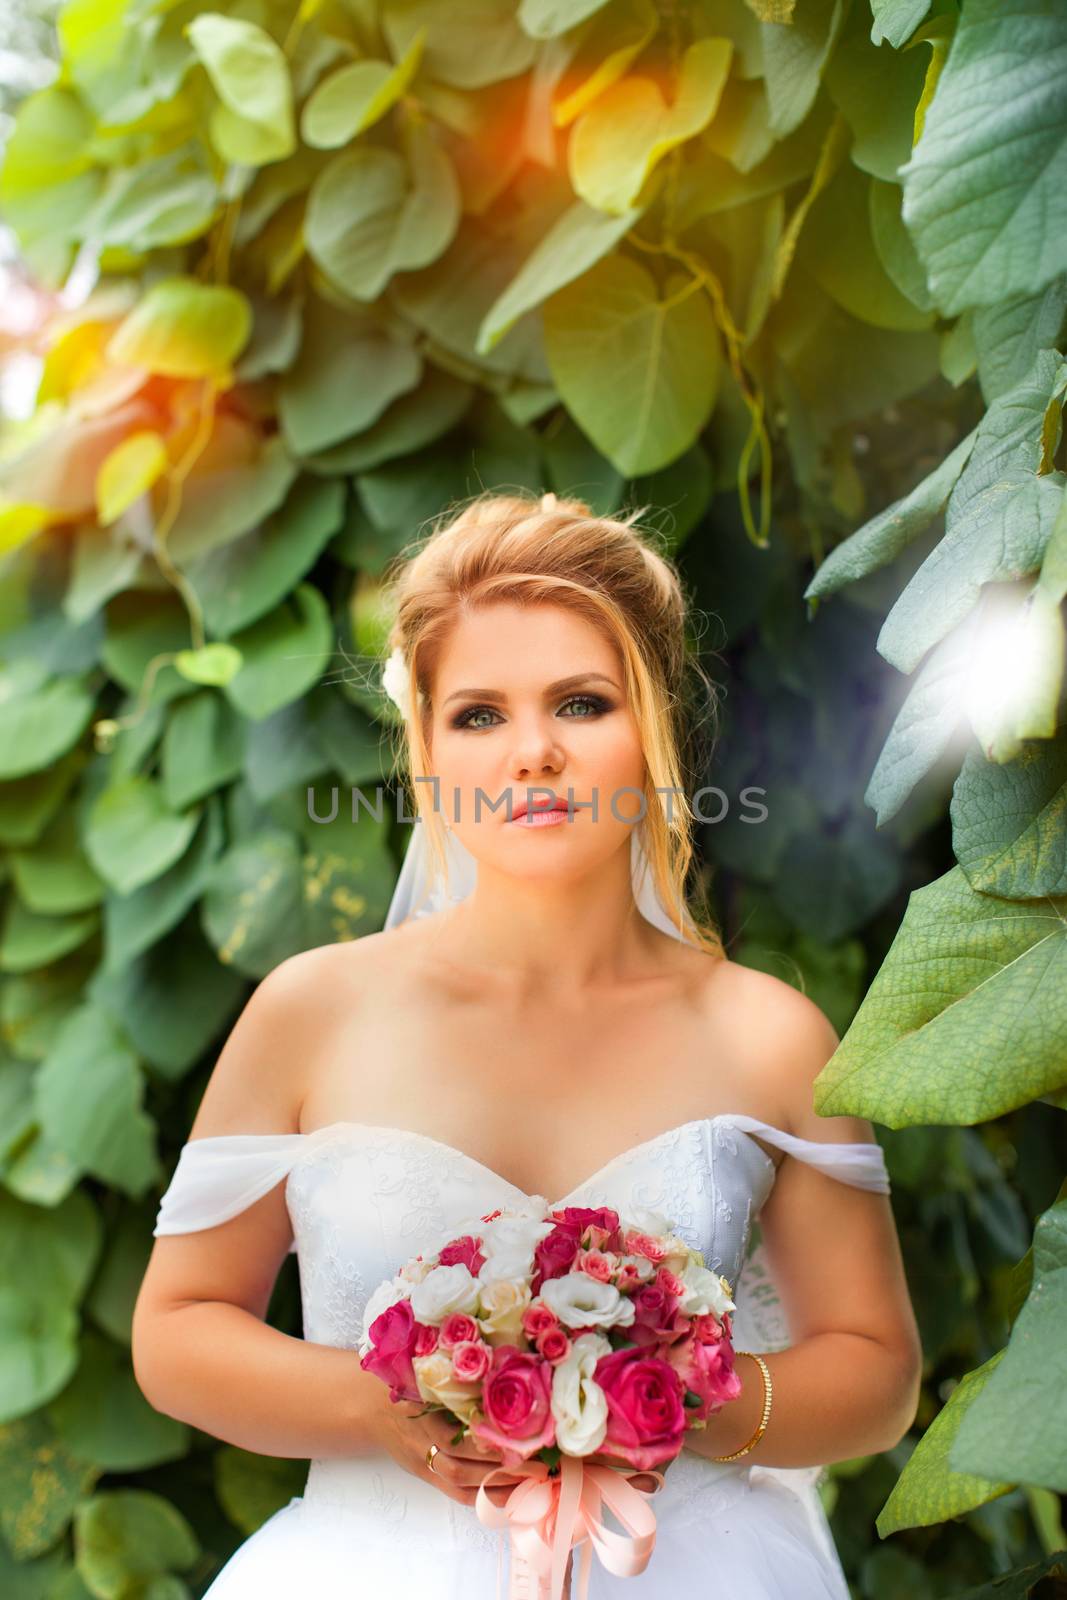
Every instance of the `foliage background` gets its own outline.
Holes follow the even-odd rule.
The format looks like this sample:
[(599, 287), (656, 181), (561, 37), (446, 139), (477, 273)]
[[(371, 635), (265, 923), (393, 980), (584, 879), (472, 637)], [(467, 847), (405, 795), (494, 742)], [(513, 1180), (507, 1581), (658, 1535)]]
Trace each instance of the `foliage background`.
[[(855, 1596), (958, 1596), (1040, 1594), (1065, 1573), (1067, 1208), (1063, 1183), (1065, 862), (1063, 321), (1067, 298), (1067, 14), (1055, 0), (480, 0), (460, 10), (419, 0), (247, 0), (212, 13), (194, 0), (72, 0), (58, 14), (53, 81), (20, 98), (0, 175), (0, 206), (48, 314), (25, 345), (39, 356), (35, 406), (6, 427), (0, 462), (0, 893), (0, 1579), (14, 1600), (175, 1600), (200, 1593), (239, 1542), (302, 1485), (304, 1465), (251, 1456), (150, 1411), (131, 1378), (128, 1325), (159, 1198), (221, 1043), (255, 982), (291, 952), (379, 927), (404, 842), (395, 822), (311, 823), (305, 793), (391, 781), (376, 669), (385, 625), (377, 587), (385, 563), (431, 515), (486, 486), (579, 492), (600, 510), (649, 502), (701, 608), (700, 644), (727, 688), (724, 738), (707, 775), (729, 795), (764, 787), (768, 822), (750, 830), (733, 814), (703, 830), (702, 853), (731, 954), (806, 987), (846, 1037), (820, 1080), (818, 1109), (871, 1116), (884, 1143), (927, 1362), (914, 1433), (887, 1456), (832, 1465), (822, 1489)], [(299, 1332), (299, 1282), (286, 1263), (270, 1319)]]

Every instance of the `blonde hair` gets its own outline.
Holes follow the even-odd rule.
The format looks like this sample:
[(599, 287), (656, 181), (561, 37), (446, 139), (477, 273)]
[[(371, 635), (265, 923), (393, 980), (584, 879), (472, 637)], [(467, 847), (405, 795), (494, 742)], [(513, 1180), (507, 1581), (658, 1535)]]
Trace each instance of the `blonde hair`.
[[(721, 937), (705, 904), (695, 913), (684, 888), (694, 859), (687, 778), (696, 777), (685, 757), (717, 725), (717, 692), (686, 643), (687, 606), (680, 577), (669, 559), (652, 547), (647, 532), (634, 528), (642, 509), (617, 517), (599, 517), (580, 499), (485, 492), (443, 514), (425, 537), (393, 560), (384, 576), (385, 597), (394, 617), (388, 645), (401, 651), (409, 674), (406, 699), (413, 712), (402, 723), (405, 764), (438, 872), (445, 871), (445, 835), (428, 783), (413, 780), (432, 775), (428, 736), (432, 715), (432, 686), (441, 649), (458, 619), (473, 608), (501, 601), (566, 606), (588, 620), (619, 649), (626, 692), (638, 727), (646, 764), (644, 841), (655, 886), (669, 917), (690, 942), (718, 957), (725, 955)], [(670, 790), (673, 821), (669, 823), (659, 790)], [(694, 705), (690, 690), (694, 679), (703, 703)], [(687, 930), (679, 908), (686, 910), (692, 923)]]

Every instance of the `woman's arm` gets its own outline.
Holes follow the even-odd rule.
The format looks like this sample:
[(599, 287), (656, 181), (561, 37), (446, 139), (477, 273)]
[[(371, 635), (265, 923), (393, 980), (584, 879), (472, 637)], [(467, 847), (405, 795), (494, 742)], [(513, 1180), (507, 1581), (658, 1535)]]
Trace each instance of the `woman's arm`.
[[(153, 1408), (247, 1450), (282, 1457), (307, 1458), (357, 1454), (373, 1446), (388, 1397), (384, 1384), (360, 1368), (358, 1352), (310, 1343), (273, 1329), (264, 1322), (274, 1284), (292, 1239), (283, 1182), (233, 1219), (208, 1229), (156, 1239), (133, 1314), (132, 1359), (137, 1383)], [(189, 1137), (243, 1133), (298, 1132), (305, 1070), (322, 1026), (318, 1001), (323, 953), (312, 950), (285, 961), (258, 985), (226, 1041), (201, 1102)]]
[[(773, 1381), (772, 1409), (766, 1433), (741, 1462), (788, 1467), (821, 1464), (888, 1450), (906, 1434), (916, 1415), (921, 1381), (922, 1352), (889, 1197), (844, 1183), (791, 1156), (784, 1157), (760, 1217), (765, 1248), (788, 1321), (792, 1343), (788, 1349), (763, 1354)], [(840, 1041), (821, 1010), (799, 992), (759, 974), (777, 989), (776, 1003), (755, 1011), (764, 1059), (782, 1063), (780, 1101), (787, 1113), (782, 1127), (801, 1138), (829, 1142), (875, 1142), (873, 1125), (859, 1117), (818, 1117), (813, 1108), (813, 1083)], [(743, 1384), (741, 1396), (710, 1418), (706, 1429), (687, 1434), (686, 1447), (711, 1457), (742, 1447), (754, 1432), (762, 1409), (763, 1381), (756, 1363), (741, 1357), (736, 1365)]]

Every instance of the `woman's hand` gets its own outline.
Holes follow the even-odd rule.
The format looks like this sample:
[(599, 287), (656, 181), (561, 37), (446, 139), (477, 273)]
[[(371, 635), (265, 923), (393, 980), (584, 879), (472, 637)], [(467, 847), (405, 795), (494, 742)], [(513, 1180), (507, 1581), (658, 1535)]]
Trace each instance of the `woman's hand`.
[[(489, 1473), (502, 1467), (500, 1453), (483, 1448), (473, 1437), (452, 1444), (460, 1426), (440, 1409), (429, 1409), (420, 1402), (387, 1400), (377, 1436), (385, 1449), (406, 1470), (439, 1488), (443, 1493), (463, 1504), (473, 1508), (481, 1482)], [(495, 1506), (505, 1504), (514, 1486), (531, 1472), (520, 1467), (507, 1470), (506, 1475), (484, 1491)], [(427, 1453), (431, 1443), (438, 1446), (431, 1469), (427, 1463)]]

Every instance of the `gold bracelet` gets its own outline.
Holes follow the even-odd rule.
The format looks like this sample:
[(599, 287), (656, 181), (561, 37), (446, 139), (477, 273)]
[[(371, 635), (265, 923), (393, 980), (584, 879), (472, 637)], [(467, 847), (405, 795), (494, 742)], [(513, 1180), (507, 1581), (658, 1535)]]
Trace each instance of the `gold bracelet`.
[(708, 1458), (717, 1461), (730, 1461), (746, 1454), (754, 1448), (766, 1430), (771, 1410), (772, 1396), (772, 1384), (770, 1372), (767, 1364), (761, 1356), (749, 1351), (736, 1351), (735, 1355), (749, 1355), (758, 1365), (762, 1374), (764, 1390), (762, 1410), (759, 1422), (753, 1435), (743, 1447), (728, 1454)]

